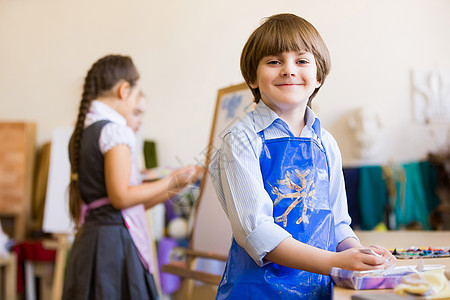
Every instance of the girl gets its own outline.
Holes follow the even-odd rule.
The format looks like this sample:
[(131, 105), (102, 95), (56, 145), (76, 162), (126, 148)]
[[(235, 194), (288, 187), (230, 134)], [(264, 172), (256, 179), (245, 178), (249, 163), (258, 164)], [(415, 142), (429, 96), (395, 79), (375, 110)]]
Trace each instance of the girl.
[(137, 184), (138, 177), (132, 166), (132, 159), (135, 146), (135, 137), (131, 128), (127, 127), (125, 118), (135, 106), (140, 90), (138, 73), (130, 57), (115, 55), (109, 55), (98, 60), (91, 68), (86, 77), (76, 125), (69, 146), (71, 173), (69, 208), (72, 217), (79, 230), (73, 245), (67, 267), (63, 295), (63, 299), (158, 299), (157, 293), (151, 270), (148, 236), (145, 221), (145, 208), (165, 201), (188, 184), (197, 181), (201, 168), (190, 166), (176, 170), (169, 176), (156, 182)]

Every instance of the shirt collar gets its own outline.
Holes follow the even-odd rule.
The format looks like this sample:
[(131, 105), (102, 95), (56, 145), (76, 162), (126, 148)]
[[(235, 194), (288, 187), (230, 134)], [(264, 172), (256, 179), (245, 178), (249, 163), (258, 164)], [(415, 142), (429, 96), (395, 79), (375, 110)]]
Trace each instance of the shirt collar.
[(318, 138), (321, 138), (321, 125), (320, 120), (314, 112), (308, 106), (306, 107), (305, 116), (305, 125), (311, 127)]
[(272, 110), (261, 100), (260, 100), (256, 106), (253, 112), (256, 132), (259, 132), (265, 129), (271, 125), (275, 120), (279, 119), (281, 120), (277, 114)]
[[(287, 128), (287, 124), (271, 109), (261, 100), (260, 100), (256, 106), (253, 112), (256, 132), (260, 132), (260, 131), (264, 130), (271, 125), (277, 120), (281, 121)], [(306, 107), (305, 116), (305, 125), (311, 127), (315, 134), (321, 139), (321, 126), (319, 118), (316, 115), (309, 107)]]
[(121, 125), (126, 125), (126, 119), (115, 110), (106, 104), (102, 102), (97, 100), (93, 100), (90, 107), (89, 112), (89, 113), (92, 117), (94, 120), (93, 121), (103, 120), (105, 119), (118, 124)]

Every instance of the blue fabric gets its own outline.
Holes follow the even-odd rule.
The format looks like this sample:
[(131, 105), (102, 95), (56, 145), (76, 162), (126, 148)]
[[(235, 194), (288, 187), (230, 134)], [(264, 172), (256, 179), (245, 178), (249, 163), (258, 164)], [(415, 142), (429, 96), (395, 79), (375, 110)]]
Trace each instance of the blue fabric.
[[(431, 229), (428, 218), (431, 212), (436, 208), (439, 203), (439, 198), (435, 192), (437, 184), (437, 176), (435, 168), (427, 161), (415, 162), (390, 167), (395, 169), (393, 178), (395, 186), (395, 209), (396, 229), (408, 226), (417, 221), (423, 229)], [(360, 224), (362, 230), (371, 230), (381, 222), (385, 221), (385, 207), (389, 198), (387, 191), (385, 179), (383, 176), (383, 171), (381, 166), (365, 166), (360, 168), (344, 168), (343, 171), (345, 180), (349, 211), (352, 221), (353, 226)]]
[(428, 161), (423, 161), (418, 163), (419, 164), (423, 185), (426, 201), (427, 208), (430, 213), (439, 205), (440, 201), (439, 197), (436, 193), (437, 185), (437, 173), (435, 167)]
[[(333, 214), (330, 207), (329, 190), (329, 168), (325, 151), (313, 139), (289, 137), (265, 140), (262, 133), (263, 148), (260, 158), (261, 171), (263, 176), (264, 186), (273, 201), (273, 216), (276, 224), (287, 230), (295, 239), (315, 247), (335, 252), (336, 247)], [(322, 275), (285, 267), (272, 262), (261, 267), (257, 265), (244, 249), (239, 246), (233, 238), (225, 271), (218, 289), (217, 299), (330, 299), (332, 286), (329, 276)]]
[(377, 225), (384, 220), (385, 207), (388, 201), (388, 194), (386, 184), (383, 178), (382, 168), (379, 166), (366, 166), (360, 168), (358, 192), (360, 210), (361, 222), (361, 230), (372, 230)]
[(437, 200), (429, 190), (429, 182), (430, 178), (424, 178), (422, 174), (427, 175), (431, 174), (424, 174), (426, 171), (425, 166), (421, 166), (421, 163), (414, 162), (405, 164), (402, 165), (405, 181), (397, 180), (397, 195), (395, 212), (397, 221), (397, 226), (400, 227), (407, 226), (413, 222), (418, 222), (423, 229), (431, 229), (428, 217), (437, 204)]
[(349, 214), (352, 219), (352, 225), (351, 223), (352, 228), (359, 228), (361, 220), (360, 213), (359, 198), (358, 194), (359, 180), (359, 168), (343, 168), (343, 172), (346, 192), (348, 204), (348, 208)]

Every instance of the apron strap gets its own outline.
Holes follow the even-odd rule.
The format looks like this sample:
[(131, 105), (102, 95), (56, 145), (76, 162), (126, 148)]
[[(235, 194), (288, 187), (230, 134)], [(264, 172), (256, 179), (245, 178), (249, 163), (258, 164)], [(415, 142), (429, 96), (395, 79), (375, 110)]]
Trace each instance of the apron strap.
[(110, 204), (110, 201), (108, 197), (104, 197), (96, 200), (88, 204), (83, 203), (81, 207), (80, 218), (80, 225), (84, 224), (85, 219), (89, 214), (91, 211), (95, 209), (105, 205)]

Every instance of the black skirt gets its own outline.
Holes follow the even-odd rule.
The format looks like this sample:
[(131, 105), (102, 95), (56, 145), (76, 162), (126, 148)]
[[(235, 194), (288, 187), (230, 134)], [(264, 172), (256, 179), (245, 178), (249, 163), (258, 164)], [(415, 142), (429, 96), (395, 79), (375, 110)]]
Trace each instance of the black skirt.
[(115, 209), (110, 204), (94, 210), (90, 213), (75, 239), (67, 265), (62, 299), (84, 299), (137, 299), (141, 300), (148, 299), (158, 299), (157, 291), (153, 277), (145, 268), (139, 258), (137, 250), (125, 225), (120, 211)]

